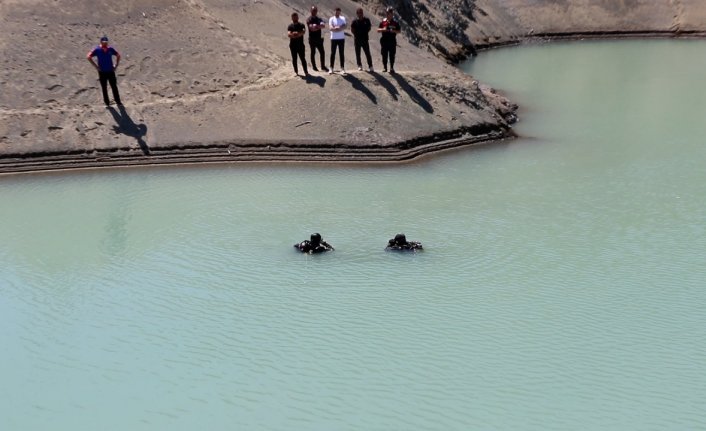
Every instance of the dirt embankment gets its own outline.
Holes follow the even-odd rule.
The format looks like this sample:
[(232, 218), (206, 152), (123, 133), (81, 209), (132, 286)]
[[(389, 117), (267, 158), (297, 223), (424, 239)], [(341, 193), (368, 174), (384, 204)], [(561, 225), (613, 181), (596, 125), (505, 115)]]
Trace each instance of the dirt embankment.
[[(79, 0), (5, 0), (0, 3), (0, 155), (0, 172), (108, 165), (251, 160), (360, 161), (403, 161), (428, 152), (512, 136), (515, 105), (443, 60), (458, 60), (474, 49), (531, 39), (566, 35), (635, 34), (697, 35), (706, 28), (706, 7), (696, 0), (579, 0), (568, 3), (549, 0), (328, 0), (316, 2), (322, 17), (327, 20), (338, 5), (350, 22), (361, 4), (375, 27), (381, 22), (384, 6), (393, 5), (405, 31), (398, 37), (397, 74), (382, 73), (378, 36), (373, 30), (371, 44), (375, 73), (357, 71), (351, 34), (346, 35), (346, 75), (317, 72), (306, 78), (293, 74), (286, 30), (293, 10), (307, 18), (310, 0), (137, 0), (126, 2)], [(123, 57), (117, 74), (124, 107), (103, 107), (97, 75), (86, 60), (86, 53), (106, 34)], [(330, 49), (325, 40), (327, 63)]]
[(396, 5), (408, 26), (409, 38), (413, 43), (431, 50), (440, 56), (454, 62), (465, 58), (479, 49), (540, 39), (637, 36), (684, 37), (693, 36), (702, 37), (706, 35), (706, 3), (701, 0), (580, 0), (566, 1), (544, 0), (411, 0), (383, 1), (373, 0), (372, 3), (387, 3)]
[[(50, 0), (6, 0), (0, 4), (0, 86), (0, 171), (52, 169), (68, 167), (207, 161), (267, 160), (356, 161), (392, 161), (413, 158), (425, 152), (510, 136), (515, 107), (510, 102), (401, 36), (398, 41), (397, 74), (382, 73), (378, 38), (375, 32), (370, 36), (376, 73), (357, 71), (351, 34), (347, 36), (346, 59), (347, 75), (316, 72), (306, 78), (293, 74), (286, 32), (292, 10), (307, 18), (310, 1), (248, 0), (138, 0), (127, 2), (72, 0), (57, 2)], [(96, 71), (86, 62), (86, 54), (105, 34), (123, 57), (117, 72), (124, 107), (103, 107)], [(318, 2), (321, 17), (329, 19), (336, 4), (350, 20), (360, 3), (346, 0)], [(380, 4), (367, 10), (375, 28), (383, 16)]]

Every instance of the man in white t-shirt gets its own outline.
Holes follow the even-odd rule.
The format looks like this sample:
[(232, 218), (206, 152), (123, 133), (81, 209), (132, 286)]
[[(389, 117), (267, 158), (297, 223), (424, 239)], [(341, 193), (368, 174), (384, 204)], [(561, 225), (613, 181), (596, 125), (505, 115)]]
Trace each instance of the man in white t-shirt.
[(345, 17), (341, 15), (341, 7), (335, 7), (335, 15), (329, 19), (329, 25), (331, 40), (331, 50), (329, 74), (334, 73), (334, 67), (335, 57), (337, 49), (341, 49), (339, 55), (342, 74), (346, 74), (344, 65), (345, 59), (344, 51), (345, 41), (345, 35), (344, 31), (347, 25)]

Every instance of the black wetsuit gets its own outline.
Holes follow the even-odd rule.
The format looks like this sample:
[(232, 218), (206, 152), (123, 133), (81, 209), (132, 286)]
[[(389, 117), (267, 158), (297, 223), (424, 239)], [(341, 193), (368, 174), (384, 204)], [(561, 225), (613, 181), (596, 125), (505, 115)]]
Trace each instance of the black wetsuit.
[(316, 245), (309, 240), (305, 240), (300, 243), (294, 244), (294, 248), (297, 248), (300, 252), (312, 254), (325, 252), (329, 251), (333, 251), (335, 249), (331, 245), (323, 241)]
[(407, 241), (403, 243), (397, 243), (394, 239), (390, 239), (386, 248), (386, 250), (393, 251), (414, 251), (423, 250), (422, 244), (420, 242), (412, 241)]

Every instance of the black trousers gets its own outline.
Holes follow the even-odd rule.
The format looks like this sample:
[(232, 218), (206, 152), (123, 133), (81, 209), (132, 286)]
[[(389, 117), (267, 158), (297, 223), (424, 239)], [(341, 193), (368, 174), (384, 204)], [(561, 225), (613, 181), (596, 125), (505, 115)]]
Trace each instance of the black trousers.
[(388, 57), (389, 59), (390, 68), (394, 69), (395, 60), (396, 52), (396, 46), (397, 48), (396, 40), (388, 41), (390, 42), (381, 40), (381, 49), (383, 66), (386, 70), (388, 63)]
[(355, 39), (354, 44), (357, 65), (362, 68), (361, 55), (361, 48), (365, 54), (367, 61), (368, 67), (372, 69), (372, 60), (369, 46), (369, 42), (366, 38), (365, 40)]
[(337, 48), (341, 50), (339, 55), (341, 68), (344, 69), (345, 56), (344, 51), (345, 43), (345, 39), (331, 39), (331, 48), (330, 65), (333, 70)]
[(309, 43), (311, 54), (310, 52), (311, 58), (311, 63), (313, 68), (316, 69), (316, 57), (315, 59), (316, 50), (318, 50), (320, 55), (320, 63), (322, 68), (325, 68), (325, 64), (326, 64), (325, 60), (324, 39), (320, 38), (315, 40), (309, 38)]
[(117, 81), (116, 76), (114, 71), (110, 72), (103, 72), (99, 71), (99, 80), (101, 85), (104, 102), (107, 106), (110, 102), (107, 90), (107, 84), (110, 83), (111, 88), (113, 95), (114, 100), (116, 104), (122, 104), (119, 93), (117, 85)]
[(303, 69), (305, 74), (308, 74), (307, 65), (305, 57), (305, 47), (303, 42), (296, 45), (290, 45), (290, 49), (294, 71), (298, 74), (297, 56), (302, 63)]

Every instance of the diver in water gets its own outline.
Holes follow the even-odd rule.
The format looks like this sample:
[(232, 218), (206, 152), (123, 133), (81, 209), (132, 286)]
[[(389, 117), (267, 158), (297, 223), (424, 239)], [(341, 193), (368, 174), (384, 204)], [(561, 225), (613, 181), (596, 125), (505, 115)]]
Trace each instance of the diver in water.
[(300, 243), (294, 244), (294, 247), (298, 249), (300, 252), (309, 254), (320, 253), (335, 250), (332, 246), (322, 239), (320, 233), (313, 233), (310, 238), (310, 240), (305, 240)]
[(420, 242), (412, 241), (407, 241), (406, 236), (402, 233), (398, 233), (394, 238), (389, 240), (385, 251), (414, 251), (423, 250), (422, 244)]

